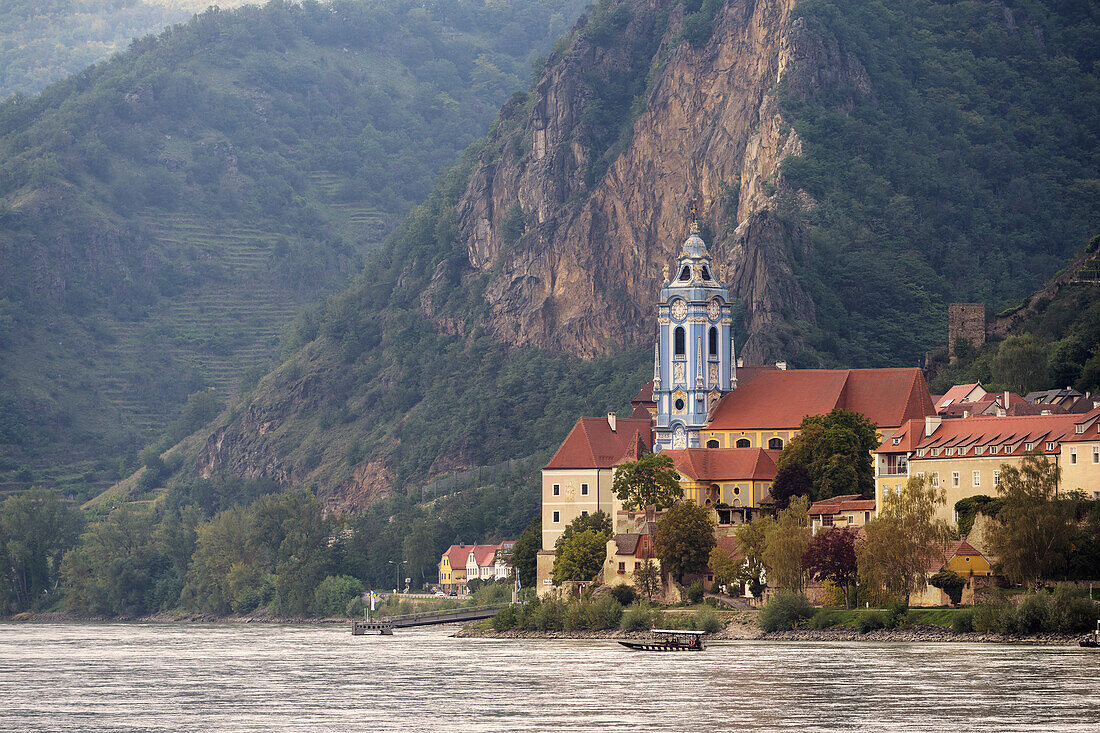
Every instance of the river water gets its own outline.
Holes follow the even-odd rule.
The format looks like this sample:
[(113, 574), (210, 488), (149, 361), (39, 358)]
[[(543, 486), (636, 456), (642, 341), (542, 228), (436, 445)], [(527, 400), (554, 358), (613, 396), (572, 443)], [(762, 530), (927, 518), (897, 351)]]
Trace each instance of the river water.
[(392, 637), (351, 636), (349, 628), (307, 625), (67, 624), (0, 624), (0, 731), (271, 731), (275, 730), (474, 731), (552, 730), (703, 731), (809, 730), (1040, 731), (1100, 731), (1100, 652), (1078, 648), (1011, 645), (874, 643), (713, 642), (704, 653), (668, 654), (632, 652), (611, 641), (482, 640), (449, 638), (455, 627), (397, 630)]

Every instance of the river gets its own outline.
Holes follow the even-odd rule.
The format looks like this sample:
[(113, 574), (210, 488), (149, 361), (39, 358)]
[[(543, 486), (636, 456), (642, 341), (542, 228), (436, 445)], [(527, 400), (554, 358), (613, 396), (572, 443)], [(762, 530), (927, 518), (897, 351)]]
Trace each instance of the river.
[(321, 626), (55, 623), (51, 624), (0, 624), (0, 731), (343, 731), (509, 731), (518, 730), (729, 731), (784, 730), (1063, 731), (1100, 729), (1100, 652), (1078, 648), (1013, 645), (714, 641), (704, 653), (670, 654), (631, 652), (610, 641), (567, 641), (454, 639), (450, 626), (398, 631), (391, 637), (352, 637), (348, 627)]

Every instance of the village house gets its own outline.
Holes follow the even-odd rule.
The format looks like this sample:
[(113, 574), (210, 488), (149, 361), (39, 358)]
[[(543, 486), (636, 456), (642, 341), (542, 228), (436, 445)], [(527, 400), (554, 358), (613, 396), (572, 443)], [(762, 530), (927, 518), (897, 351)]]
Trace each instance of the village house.
[(1100, 407), (1087, 413), (992, 417), (970, 417), (945, 420), (937, 415), (910, 421), (896, 434), (886, 438), (875, 452), (876, 500), (880, 506), (887, 492), (899, 492), (909, 478), (919, 475), (929, 476), (933, 485), (944, 489), (948, 500), (940, 512), (941, 518), (957, 523), (954, 507), (959, 500), (978, 495), (996, 496), (1004, 464), (1019, 467), (1027, 454), (1043, 455), (1062, 470), (1060, 491), (1080, 490), (1100, 498)]
[[(975, 591), (990, 585), (993, 573), (990, 561), (977, 549), (963, 539), (951, 541), (944, 549), (943, 556), (930, 565), (927, 571), (928, 578), (940, 570), (950, 570), (966, 580), (966, 584), (963, 589), (961, 603), (968, 605), (973, 604)], [(944, 591), (926, 583), (921, 593), (911, 594), (909, 602), (912, 606), (931, 607), (949, 605), (950, 599)]]
[(465, 544), (451, 545), (442, 555), (438, 567), (438, 585), (446, 592), (466, 592), (468, 580), (492, 581), (506, 579), (512, 576), (511, 552), (515, 541), (506, 541), (498, 544)]
[(644, 532), (618, 533), (607, 543), (607, 553), (602, 572), (602, 581), (604, 585), (635, 585), (635, 573), (648, 559), (659, 571), (660, 565), (654, 554), (652, 544), (652, 521)]
[(838, 496), (816, 502), (810, 506), (808, 514), (811, 524), (812, 533), (816, 535), (819, 531), (833, 527), (850, 528), (854, 529), (863, 527), (875, 515), (876, 509), (875, 500), (865, 498), (858, 494)]

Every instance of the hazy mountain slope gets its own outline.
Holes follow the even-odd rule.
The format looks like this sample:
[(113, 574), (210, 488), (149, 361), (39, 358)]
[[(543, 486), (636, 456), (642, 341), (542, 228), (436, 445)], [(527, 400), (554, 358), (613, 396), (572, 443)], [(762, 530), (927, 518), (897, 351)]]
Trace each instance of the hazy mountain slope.
[[(14, 93), (33, 94), (50, 84), (126, 48), (132, 39), (156, 32), (171, 24), (185, 21), (195, 13), (203, 11), (212, 4), (206, 0), (5, 0), (0, 11), (0, 100)], [(224, 10), (245, 4), (246, 0), (222, 0), (216, 4)]]
[[(557, 46), (533, 93), (510, 100), (491, 134), (390, 239), (386, 255), (368, 262), (361, 283), (300, 326), (290, 345), (304, 346), (237, 409), (223, 415), (200, 451), (188, 451), (182, 468), (206, 475), (272, 476), (284, 484), (314, 484), (330, 508), (360, 507), (379, 492), (424, 480), (435, 472), (532, 453), (557, 443), (575, 415), (621, 406), (649, 370), (654, 304), (663, 268), (685, 237), (691, 197), (699, 199), (703, 228), (744, 313), (737, 337), (750, 361), (784, 357), (801, 367), (830, 362), (855, 366), (912, 364), (941, 336), (947, 302), (981, 295), (993, 301), (1018, 297), (1079, 247), (1095, 227), (1097, 88), (1093, 59), (1096, 24), (1075, 6), (965, 3), (691, 2), (601, 2), (587, 13), (568, 42)], [(581, 363), (572, 356), (613, 355), (635, 367), (616, 370), (607, 357)]]
[(265, 371), (279, 332), (303, 305), (344, 286), (367, 252), (429, 188), (433, 175), (485, 129), (505, 95), (524, 85), (530, 62), (580, 5), (574, 0), (517, 3), (365, 1), (329, 5), (276, 3), (229, 12), (212, 10), (159, 36), (136, 41), (128, 52), (52, 86), (38, 96), (0, 103), (0, 422), (0, 490), (43, 481), (80, 494), (104, 483), (119, 463), (168, 426), (188, 394), (214, 387), (223, 404), (249, 369)]

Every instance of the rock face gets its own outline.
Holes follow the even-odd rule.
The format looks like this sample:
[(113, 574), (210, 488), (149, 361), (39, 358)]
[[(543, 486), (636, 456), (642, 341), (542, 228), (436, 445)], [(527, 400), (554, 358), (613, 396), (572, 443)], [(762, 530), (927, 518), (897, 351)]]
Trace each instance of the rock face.
[[(790, 256), (809, 247), (805, 229), (791, 216), (776, 216), (786, 204), (813, 205), (785, 187), (780, 169), (784, 157), (801, 153), (801, 142), (779, 114), (777, 86), (813, 83), (811, 79), (791, 80), (811, 65), (795, 63), (828, 54), (816, 47), (799, 52), (800, 24), (790, 20), (795, 0), (731, 0), (717, 12), (709, 42), (699, 48), (678, 40), (682, 21), (679, 4), (665, 0), (632, 3), (633, 17), (609, 47), (601, 47), (586, 29), (579, 31), (561, 60), (548, 68), (527, 104), (504, 109), (498, 134), (484, 150), (459, 207), (459, 230), (473, 270), (493, 273), (486, 294), (490, 307), (490, 330), (500, 339), (522, 345), (551, 346), (589, 357), (651, 340), (655, 300), (664, 269), (686, 237), (693, 196), (711, 251), (745, 310), (747, 334), (738, 334), (739, 352), (749, 363), (782, 357), (772, 329), (780, 321), (814, 323), (813, 304), (794, 279)], [(644, 111), (636, 118), (629, 142), (590, 189), (584, 182), (601, 151), (590, 146), (594, 136), (586, 113), (600, 83), (609, 83), (649, 43), (657, 48), (642, 69), (651, 68)], [(507, 242), (518, 207), (527, 230), (517, 241)]]

